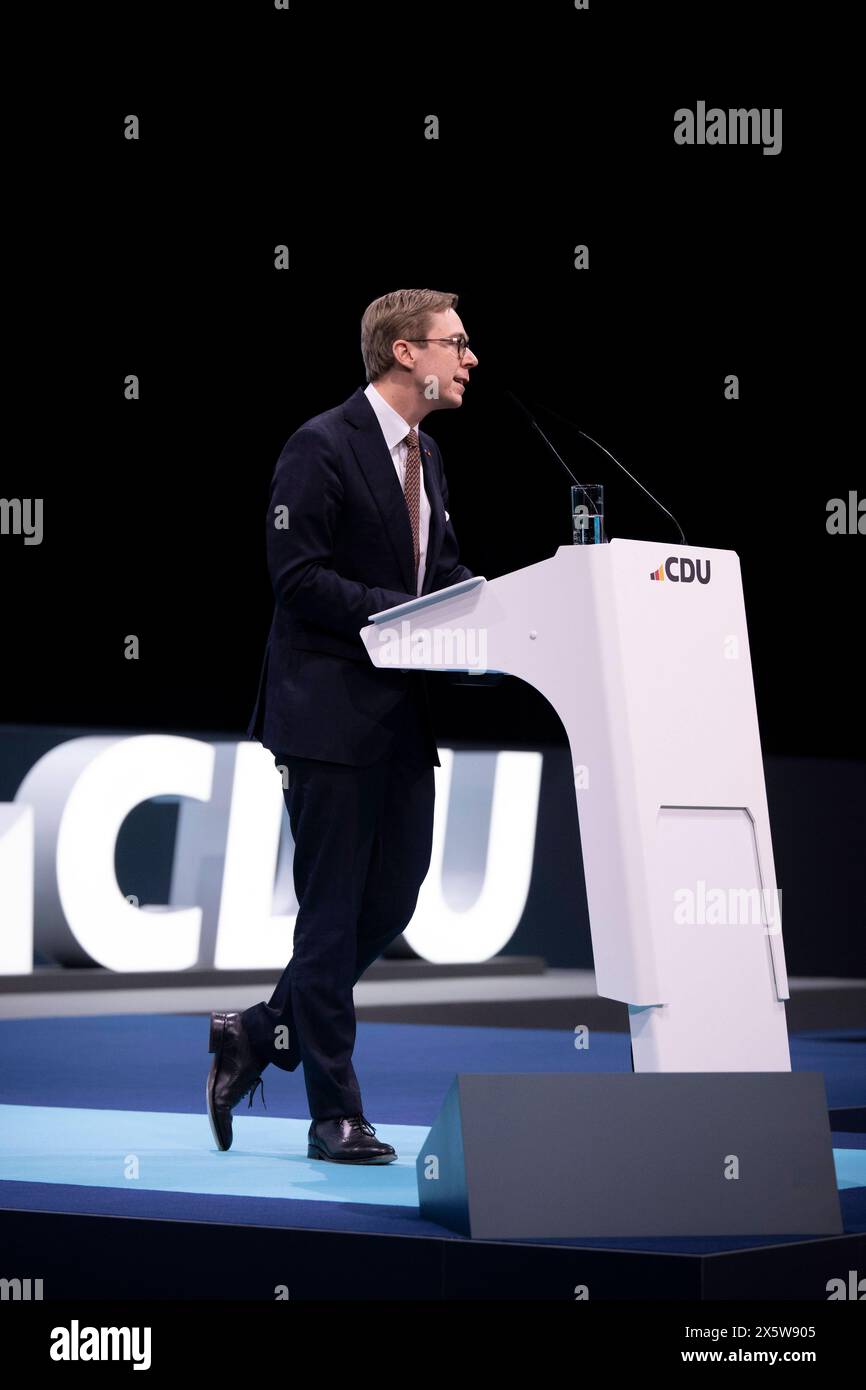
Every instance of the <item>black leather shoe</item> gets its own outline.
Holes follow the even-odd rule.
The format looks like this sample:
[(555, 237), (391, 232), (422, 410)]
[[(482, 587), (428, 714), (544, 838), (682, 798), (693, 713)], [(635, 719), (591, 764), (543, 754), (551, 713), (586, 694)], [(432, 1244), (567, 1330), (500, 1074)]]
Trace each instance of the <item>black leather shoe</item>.
[(250, 1108), (257, 1087), (261, 1084), (263, 1105), (264, 1091), (261, 1077), (262, 1065), (253, 1051), (239, 1012), (215, 1012), (211, 1014), (209, 1048), (214, 1057), (208, 1078), (206, 1091), (208, 1112), (212, 1133), (218, 1148), (226, 1152), (231, 1146), (233, 1137), (231, 1109), (248, 1093)]
[(376, 1129), (367, 1122), (363, 1115), (313, 1120), (308, 1133), (308, 1158), (344, 1163), (385, 1164), (394, 1161), (398, 1156), (392, 1146), (374, 1138)]

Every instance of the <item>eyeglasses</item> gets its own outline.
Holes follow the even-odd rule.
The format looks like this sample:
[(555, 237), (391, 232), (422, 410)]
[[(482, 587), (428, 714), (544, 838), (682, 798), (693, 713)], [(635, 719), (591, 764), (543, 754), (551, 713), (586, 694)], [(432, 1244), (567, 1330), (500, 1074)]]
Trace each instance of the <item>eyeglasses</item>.
[(433, 342), (440, 342), (449, 344), (456, 347), (458, 352), (458, 360), (462, 361), (468, 345), (468, 340), (463, 334), (456, 337), (446, 338), (430, 338), (411, 340), (404, 340), (411, 342), (422, 342), (426, 343)]

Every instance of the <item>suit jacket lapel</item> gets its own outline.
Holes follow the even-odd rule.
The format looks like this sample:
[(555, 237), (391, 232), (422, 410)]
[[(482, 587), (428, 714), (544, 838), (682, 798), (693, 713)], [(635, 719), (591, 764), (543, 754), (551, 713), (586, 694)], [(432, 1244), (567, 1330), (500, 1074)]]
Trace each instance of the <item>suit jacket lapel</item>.
[[(397, 560), (407, 593), (414, 593), (412, 535), (406, 503), (396, 470), (377, 418), (364, 393), (360, 386), (344, 404), (343, 415), (355, 427), (348, 438), (382, 517), (386, 533)], [(431, 510), (422, 594), (427, 593), (442, 542), (444, 521), (443, 506), (434, 468), (429, 436), (418, 430), (424, 486)]]
[(389, 542), (397, 559), (407, 592), (412, 593), (414, 588), (412, 581), (413, 557), (412, 534), (406, 502), (391, 456), (375, 413), (366, 398), (361, 387), (344, 404), (344, 415), (354, 427), (349, 440), (379, 510)]
[(425, 491), (430, 505), (429, 531), (425, 561), (425, 570), (421, 590), (422, 594), (428, 594), (442, 542), (444, 531), (444, 510), (433, 463), (433, 456), (428, 437), (419, 430), (419, 439)]

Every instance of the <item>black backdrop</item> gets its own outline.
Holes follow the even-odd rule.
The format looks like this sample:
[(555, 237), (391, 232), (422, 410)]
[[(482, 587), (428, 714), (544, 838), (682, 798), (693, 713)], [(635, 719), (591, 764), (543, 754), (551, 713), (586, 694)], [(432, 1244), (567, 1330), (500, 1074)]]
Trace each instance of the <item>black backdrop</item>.
[[(676, 529), (611, 463), (545, 409), (565, 415), (602, 442), (677, 515), (691, 544), (734, 548), (741, 556), (763, 745), (767, 753), (862, 757), (862, 688), (858, 688), (864, 537), (827, 534), (826, 501), (858, 487), (858, 462), (841, 423), (855, 380), (831, 313), (844, 312), (850, 185), (834, 171), (835, 142), (808, 101), (783, 96), (777, 48), (789, 10), (751, 6), (712, 7), (702, 18), (683, 7), (538, 4), (509, 13), (494, 4), (414, 11), (404, 5), (333, 7), (292, 1), (290, 10), (199, 11), (188, 33), (167, 13), (117, 15), (101, 36), (109, 51), (74, 70), (63, 102), (30, 102), (18, 155), (33, 195), (19, 204), (10, 274), (24, 279), (29, 306), (15, 354), (11, 411), (23, 419), (25, 444), (6, 460), (2, 495), (44, 498), (45, 537), (40, 547), (2, 536), (6, 673), (0, 689), (0, 721), (242, 733), (251, 711), (272, 602), (264, 562), (264, 517), (271, 471), (284, 441), (303, 421), (364, 385), (358, 327), (365, 304), (388, 289), (416, 285), (452, 291), (480, 362), (461, 408), (426, 418), (442, 449), (464, 562), (491, 578), (544, 558), (569, 539), (568, 481), (501, 392), (506, 383), (524, 397), (579, 477), (605, 483), (609, 534), (674, 541)], [(501, 741), (563, 738), (559, 721), (537, 693), (511, 679), (492, 689), (460, 689), (433, 675), (439, 737)], [(766, 156), (759, 147), (678, 147), (673, 138), (675, 109), (702, 101), (718, 107), (784, 108), (782, 153)], [(126, 374), (140, 376), (141, 400), (123, 400)], [(290, 269), (273, 269), (274, 246), (290, 246)], [(123, 119), (139, 115), (141, 139), (124, 140)], [(123, 659), (127, 634), (141, 638), (140, 660)], [(575, 245), (589, 246), (589, 270), (573, 268)], [(723, 398), (727, 374), (739, 376), (740, 400)], [(438, 141), (423, 137), (430, 113), (441, 121)]]

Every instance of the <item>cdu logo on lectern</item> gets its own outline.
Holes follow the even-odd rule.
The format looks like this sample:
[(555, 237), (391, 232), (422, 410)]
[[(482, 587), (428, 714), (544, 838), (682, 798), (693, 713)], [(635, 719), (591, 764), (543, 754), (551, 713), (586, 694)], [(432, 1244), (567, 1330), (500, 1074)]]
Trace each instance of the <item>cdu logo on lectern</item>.
[[(666, 561), (650, 574), (651, 580), (662, 580), (666, 578), (674, 582), (691, 583), (696, 579), (700, 583), (705, 584), (709, 583), (711, 574), (711, 563), (709, 559), (705, 561), (706, 567), (705, 573), (702, 572), (702, 562), (699, 558), (694, 562), (688, 557), (670, 556)], [(680, 567), (677, 574), (675, 567)]]

